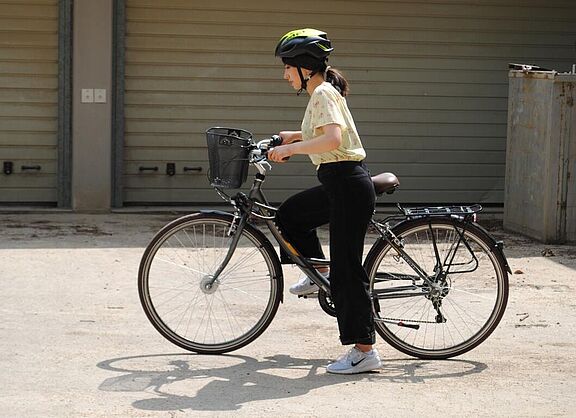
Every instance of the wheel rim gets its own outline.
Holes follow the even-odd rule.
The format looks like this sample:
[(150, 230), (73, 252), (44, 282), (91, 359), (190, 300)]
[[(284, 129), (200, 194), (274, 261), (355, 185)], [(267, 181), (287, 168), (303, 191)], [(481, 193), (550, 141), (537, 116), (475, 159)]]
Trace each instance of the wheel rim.
[(256, 336), (275, 310), (274, 298), (277, 292), (277, 283), (272, 278), (273, 262), (256, 237), (244, 230), (232, 259), (211, 288), (208, 284), (227, 253), (231, 239), (228, 235), (230, 223), (219, 219), (201, 219), (180, 225), (172, 230), (170, 234), (159, 239), (152, 248), (144, 266), (143, 283), (143, 300), (146, 310), (152, 321), (161, 333), (173, 342), (185, 348), (212, 351), (225, 351), (236, 348), (247, 343)]
[[(403, 291), (403, 293), (425, 293), (429, 295), (392, 299), (378, 299), (379, 313), (376, 318), (420, 326), (418, 330), (409, 327), (379, 322), (377, 328), (383, 336), (404, 352), (441, 357), (452, 356), (469, 350), (485, 339), (499, 321), (506, 300), (503, 285), (503, 271), (496, 257), (486, 243), (467, 231), (466, 240), (478, 258), (477, 268), (473, 271), (474, 261), (466, 247), (460, 243), (453, 262), (459, 263), (454, 272), (439, 280), (432, 288), (426, 287), (404, 260), (400, 259), (390, 246), (386, 246), (375, 261), (369, 274), (371, 293), (376, 294), (380, 291), (398, 286), (411, 286), (416, 283), (417, 289)], [(408, 229), (401, 234), (406, 251), (425, 271), (429, 277), (437, 277), (434, 273), (435, 260), (431, 234), (428, 223)], [(442, 260), (458, 240), (458, 234), (452, 225), (434, 223), (434, 236)], [(440, 309), (447, 322), (436, 323), (437, 313), (433, 301), (442, 303)]]

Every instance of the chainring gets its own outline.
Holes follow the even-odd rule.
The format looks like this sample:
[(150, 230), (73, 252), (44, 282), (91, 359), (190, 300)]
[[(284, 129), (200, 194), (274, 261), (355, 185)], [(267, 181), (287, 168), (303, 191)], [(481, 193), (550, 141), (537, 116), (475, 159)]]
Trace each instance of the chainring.
[(336, 312), (334, 304), (330, 297), (323, 289), (319, 289), (318, 296), (318, 300), (321, 307), (327, 314), (333, 317), (336, 317)]

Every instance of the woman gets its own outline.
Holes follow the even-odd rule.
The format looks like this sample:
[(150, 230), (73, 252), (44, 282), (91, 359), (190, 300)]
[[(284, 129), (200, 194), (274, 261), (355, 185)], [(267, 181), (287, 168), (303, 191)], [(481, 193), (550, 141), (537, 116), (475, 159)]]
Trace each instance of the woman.
[[(366, 155), (344, 97), (348, 94), (348, 82), (338, 71), (327, 66), (328, 57), (333, 49), (326, 33), (312, 29), (302, 29), (288, 32), (278, 43), (275, 54), (284, 62), (284, 77), (299, 94), (306, 90), (310, 98), (303, 120), (301, 131), (280, 131), (283, 143), (269, 152), (269, 160), (281, 163), (294, 154), (307, 154), (317, 167), (317, 175), (321, 185), (297, 194), (282, 204), (277, 216), (279, 226), (290, 242), (306, 257), (324, 258), (316, 233), (316, 227), (330, 223), (330, 273), (331, 295), (336, 310), (341, 342), (345, 345), (355, 344), (345, 355), (327, 367), (328, 372), (342, 374), (360, 373), (380, 368), (381, 361), (377, 351), (371, 346), (375, 343), (374, 321), (368, 289), (368, 277), (362, 265), (362, 256), (365, 234), (374, 209), (375, 195), (372, 181), (363, 161)], [(295, 294), (306, 294), (317, 290), (317, 286), (305, 277), (289, 290)]]

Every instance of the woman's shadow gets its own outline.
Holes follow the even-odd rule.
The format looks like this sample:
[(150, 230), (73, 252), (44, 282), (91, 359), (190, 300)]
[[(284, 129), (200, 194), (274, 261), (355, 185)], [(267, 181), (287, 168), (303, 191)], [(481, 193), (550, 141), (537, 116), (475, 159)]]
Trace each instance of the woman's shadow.
[[(246, 356), (234, 355), (209, 356), (205, 355), (167, 354), (117, 358), (103, 361), (96, 365), (101, 369), (122, 374), (105, 380), (98, 388), (103, 391), (124, 392), (142, 392), (147, 398), (133, 402), (133, 408), (150, 411), (198, 410), (205, 411), (230, 411), (240, 409), (243, 404), (264, 399), (279, 399), (299, 396), (321, 387), (342, 383), (344, 377), (325, 373), (325, 367), (330, 361), (326, 359), (304, 359), (283, 355), (270, 356), (261, 361)], [(400, 383), (421, 383), (429, 380), (462, 376), (479, 373), (488, 367), (483, 363), (461, 360), (430, 361), (405, 359), (386, 360), (382, 369), (377, 372), (345, 376), (346, 382), (365, 381)], [(207, 382), (192, 396), (185, 396), (174, 393), (177, 381), (202, 380)], [(138, 370), (144, 363), (149, 370)], [(130, 367), (130, 363), (135, 363), (135, 367)]]

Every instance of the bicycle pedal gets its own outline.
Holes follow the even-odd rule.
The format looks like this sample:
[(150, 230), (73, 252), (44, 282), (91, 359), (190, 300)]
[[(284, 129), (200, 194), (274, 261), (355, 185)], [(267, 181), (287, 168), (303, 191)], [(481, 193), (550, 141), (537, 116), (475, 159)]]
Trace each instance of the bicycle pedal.
[(312, 293), (304, 295), (298, 295), (298, 298), (302, 298), (306, 299), (310, 298), (311, 299), (317, 299), (318, 297), (318, 292), (313, 292), (315, 293)]

